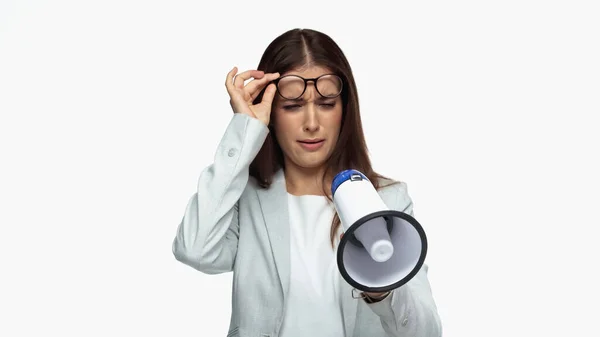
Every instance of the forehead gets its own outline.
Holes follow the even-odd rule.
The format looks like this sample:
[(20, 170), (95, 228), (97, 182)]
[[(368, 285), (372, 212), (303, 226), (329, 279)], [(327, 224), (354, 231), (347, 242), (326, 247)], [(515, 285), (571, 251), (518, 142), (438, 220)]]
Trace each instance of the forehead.
[(282, 74), (280, 76), (291, 75), (296, 75), (305, 78), (315, 78), (321, 75), (326, 74), (333, 73), (329, 68), (315, 65), (305, 66), (300, 68), (296, 68)]

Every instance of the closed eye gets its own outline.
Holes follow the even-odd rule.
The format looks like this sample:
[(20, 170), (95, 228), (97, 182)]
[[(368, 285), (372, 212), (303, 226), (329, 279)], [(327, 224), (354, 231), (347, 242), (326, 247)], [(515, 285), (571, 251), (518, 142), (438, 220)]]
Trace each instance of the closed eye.
[(284, 108), (282, 109), (290, 111), (296, 109), (300, 107), (300, 105), (296, 104), (292, 105), (288, 105), (282, 107)]
[[(284, 110), (288, 111), (292, 111), (297, 109), (301, 107), (301, 105), (297, 104), (292, 104), (288, 105), (284, 105), (283, 108)], [(333, 103), (322, 103), (318, 105), (322, 107), (323, 107), (327, 109), (331, 109), (331, 108), (335, 107), (336, 103), (335, 102)]]

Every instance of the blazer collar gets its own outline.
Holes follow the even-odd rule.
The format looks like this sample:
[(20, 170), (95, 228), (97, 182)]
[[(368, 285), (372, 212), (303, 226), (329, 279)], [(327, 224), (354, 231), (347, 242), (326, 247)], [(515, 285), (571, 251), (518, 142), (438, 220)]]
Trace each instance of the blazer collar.
[[(288, 293), (290, 278), (290, 235), (289, 220), (288, 199), (286, 183), (283, 169), (279, 169), (274, 176), (272, 183), (268, 189), (258, 189), (257, 192), (264, 218), (274, 258), (277, 271), (283, 291), (284, 304)], [(352, 297), (352, 291), (353, 287), (346, 282), (339, 274), (339, 295), (341, 299), (341, 307), (344, 320), (346, 335), (351, 336), (354, 330), (357, 308), (359, 300)]]

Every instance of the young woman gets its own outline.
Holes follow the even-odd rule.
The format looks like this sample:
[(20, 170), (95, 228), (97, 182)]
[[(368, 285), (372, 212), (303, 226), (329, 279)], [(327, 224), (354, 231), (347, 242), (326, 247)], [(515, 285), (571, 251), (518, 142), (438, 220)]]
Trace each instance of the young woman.
[(441, 325), (427, 276), (427, 264), (405, 285), (386, 293), (362, 293), (362, 298), (356, 299), (349, 284), (343, 280), (338, 270), (335, 254), (341, 231), (339, 218), (331, 201), (331, 183), (336, 174), (347, 169), (355, 169), (365, 174), (388, 207), (412, 215), (412, 202), (404, 182), (393, 181), (376, 173), (371, 166), (361, 124), (357, 91), (350, 65), (338, 45), (327, 35), (310, 29), (293, 29), (279, 36), (266, 48), (257, 69), (238, 73), (235, 67), (226, 75), (226, 86), (234, 114), (220, 142), (212, 164), (200, 173), (196, 192), (189, 201), (172, 246), (176, 259), (208, 275), (233, 271), (232, 314), (228, 336), (253, 337), (316, 337), (441, 336)]

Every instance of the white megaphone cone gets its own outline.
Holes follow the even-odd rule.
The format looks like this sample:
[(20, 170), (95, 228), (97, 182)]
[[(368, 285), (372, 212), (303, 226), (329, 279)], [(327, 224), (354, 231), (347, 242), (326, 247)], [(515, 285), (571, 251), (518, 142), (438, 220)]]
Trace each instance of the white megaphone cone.
[(392, 290), (403, 285), (415, 276), (420, 269), (424, 262), (427, 250), (427, 240), (422, 226), (411, 215), (398, 211), (389, 209), (385, 204), (372, 184), (365, 175), (356, 170), (345, 170), (336, 175), (332, 184), (332, 192), (334, 205), (340, 219), (344, 232), (338, 247), (337, 254), (338, 267), (343, 278), (356, 289), (369, 292), (383, 292)]

